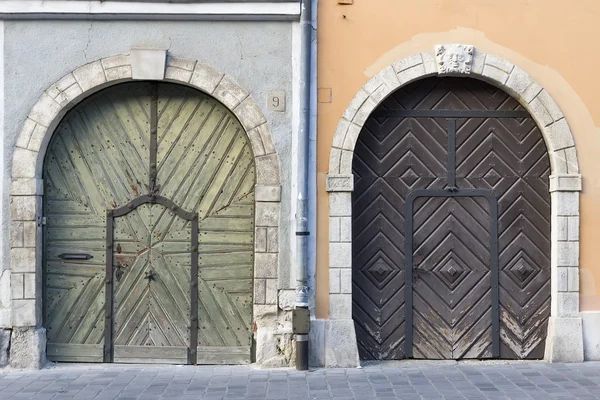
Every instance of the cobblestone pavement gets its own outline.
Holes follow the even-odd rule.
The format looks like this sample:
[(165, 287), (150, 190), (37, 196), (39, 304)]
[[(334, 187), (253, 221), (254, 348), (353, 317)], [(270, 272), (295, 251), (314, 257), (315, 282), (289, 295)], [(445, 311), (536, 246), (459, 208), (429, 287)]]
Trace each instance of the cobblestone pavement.
[(319, 369), (303, 372), (291, 369), (263, 370), (252, 367), (139, 366), (72, 364), (57, 365), (38, 371), (0, 370), (0, 399), (100, 399), (137, 399), (146, 400), (159, 399), (180, 400), (215, 399), (355, 399), (359, 400), (378, 399), (556, 399), (600, 399), (600, 362), (577, 364), (460, 362), (407, 362), (370, 364), (358, 369)]

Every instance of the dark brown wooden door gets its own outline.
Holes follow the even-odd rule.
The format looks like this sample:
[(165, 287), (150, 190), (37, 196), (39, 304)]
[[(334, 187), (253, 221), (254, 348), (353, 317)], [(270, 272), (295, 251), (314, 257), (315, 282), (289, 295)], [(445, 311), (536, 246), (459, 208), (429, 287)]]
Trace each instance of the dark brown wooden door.
[(492, 356), (492, 304), (491, 285), (490, 216), (489, 205), (484, 198), (466, 197), (419, 197), (415, 202), (413, 240), (413, 358), (440, 359), (487, 358)]
[[(398, 359), (406, 357), (406, 349), (411, 349), (413, 357), (440, 358), (482, 358), (492, 356), (510, 359), (543, 358), (550, 303), (550, 198), (548, 190), (549, 160), (543, 138), (535, 123), (518, 102), (500, 90), (476, 80), (456, 78), (429, 78), (404, 87), (387, 99), (368, 119), (358, 139), (353, 164), (355, 191), (353, 195), (353, 311), (360, 354), (363, 359)], [(459, 191), (478, 190), (493, 196), (497, 216), (491, 225), (490, 205), (483, 197), (461, 198), (416, 198), (414, 206), (412, 265), (407, 269), (405, 262), (406, 199), (417, 190), (448, 190), (450, 181)], [(493, 257), (498, 265), (494, 268), (499, 284), (496, 301), (491, 297)], [(435, 253), (448, 234), (455, 241), (445, 254)], [(431, 269), (439, 272), (419, 274), (417, 281), (412, 283), (413, 267)], [(443, 275), (451, 268), (470, 273), (454, 278)], [(496, 354), (490, 353), (490, 334), (500, 342)], [(455, 144), (449, 145), (449, 120), (454, 121)], [(435, 224), (433, 218), (454, 218), (454, 223)], [(424, 287), (437, 279), (440, 291), (429, 290)], [(429, 328), (424, 327), (417, 315), (425, 315)], [(449, 264), (443, 262), (449, 253), (456, 259)], [(489, 247), (495, 236), (497, 256)], [(427, 228), (432, 232), (428, 237), (420, 236)], [(496, 318), (489, 310), (496, 306)], [(498, 232), (491, 236), (491, 226)], [(424, 259), (431, 263), (420, 266)], [(400, 117), (396, 110), (406, 113)]]

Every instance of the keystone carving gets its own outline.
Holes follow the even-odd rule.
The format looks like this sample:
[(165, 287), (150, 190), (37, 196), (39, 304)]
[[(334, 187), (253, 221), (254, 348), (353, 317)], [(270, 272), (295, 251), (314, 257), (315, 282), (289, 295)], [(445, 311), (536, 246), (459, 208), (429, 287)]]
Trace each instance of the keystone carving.
[(443, 44), (441, 45), (436, 45), (435, 48), (436, 59), (438, 67), (438, 73), (441, 74), (451, 73), (468, 74), (471, 72), (472, 63), (474, 50), (474, 46), (470, 45), (456, 44)]

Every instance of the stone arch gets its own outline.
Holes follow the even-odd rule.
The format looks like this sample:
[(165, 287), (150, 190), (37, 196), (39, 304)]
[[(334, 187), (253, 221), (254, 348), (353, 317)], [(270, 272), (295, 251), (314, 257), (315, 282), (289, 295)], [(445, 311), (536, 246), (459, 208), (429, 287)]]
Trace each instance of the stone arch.
[[(267, 121), (261, 109), (249, 93), (231, 77), (199, 61), (167, 56), (165, 52), (132, 50), (132, 54), (116, 55), (91, 62), (72, 71), (46, 89), (31, 110), (19, 133), (13, 153), (9, 199), (10, 205), (10, 254), (13, 346), (22, 347), (18, 359), (11, 359), (11, 365), (18, 367), (41, 367), (45, 361), (45, 334), (41, 324), (41, 294), (42, 214), (41, 210), (43, 191), (42, 175), (44, 155), (52, 134), (64, 115), (85, 98), (102, 89), (120, 83), (138, 80), (157, 80), (185, 85), (207, 93), (225, 105), (237, 118), (243, 127), (252, 146), (256, 172), (255, 203), (255, 239), (266, 238), (254, 249), (254, 319), (260, 332), (263, 319), (274, 317), (270, 305), (277, 297), (278, 237), (281, 187), (279, 159)], [(263, 350), (257, 348), (257, 358)], [(155, 71), (148, 76), (148, 69)], [(139, 52), (148, 52), (141, 57)]]
[[(351, 222), (352, 218), (351, 195), (353, 188), (352, 164), (355, 146), (360, 132), (371, 112), (394, 91), (413, 81), (432, 76), (439, 75), (468, 77), (485, 81), (503, 90), (518, 100), (534, 119), (541, 131), (550, 157), (551, 227), (552, 232), (551, 249), (551, 316), (549, 324), (545, 358), (549, 361), (583, 361), (583, 351), (581, 321), (579, 314), (579, 193), (581, 189), (581, 180), (573, 135), (561, 110), (546, 90), (523, 70), (506, 60), (463, 45), (471, 48), (472, 54), (469, 67), (460, 73), (450, 74), (440, 70), (434, 51), (421, 52), (397, 61), (383, 69), (369, 80), (355, 95), (343, 113), (334, 135), (330, 156), (326, 187), (329, 193), (330, 237), (329, 251), (330, 281), (330, 313), (331, 325), (329, 335), (336, 338), (338, 329), (354, 329), (352, 322), (352, 241)], [(327, 354), (326, 365), (349, 366), (359, 364), (355, 341), (347, 344)]]

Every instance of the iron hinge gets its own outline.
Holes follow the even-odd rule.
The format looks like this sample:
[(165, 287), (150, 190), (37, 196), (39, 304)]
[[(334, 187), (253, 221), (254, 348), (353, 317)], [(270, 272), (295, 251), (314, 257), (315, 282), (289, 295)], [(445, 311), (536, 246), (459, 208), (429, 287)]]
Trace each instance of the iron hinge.
[(41, 226), (46, 225), (47, 221), (47, 219), (46, 217), (38, 216), (37, 219), (37, 223), (38, 227)]

